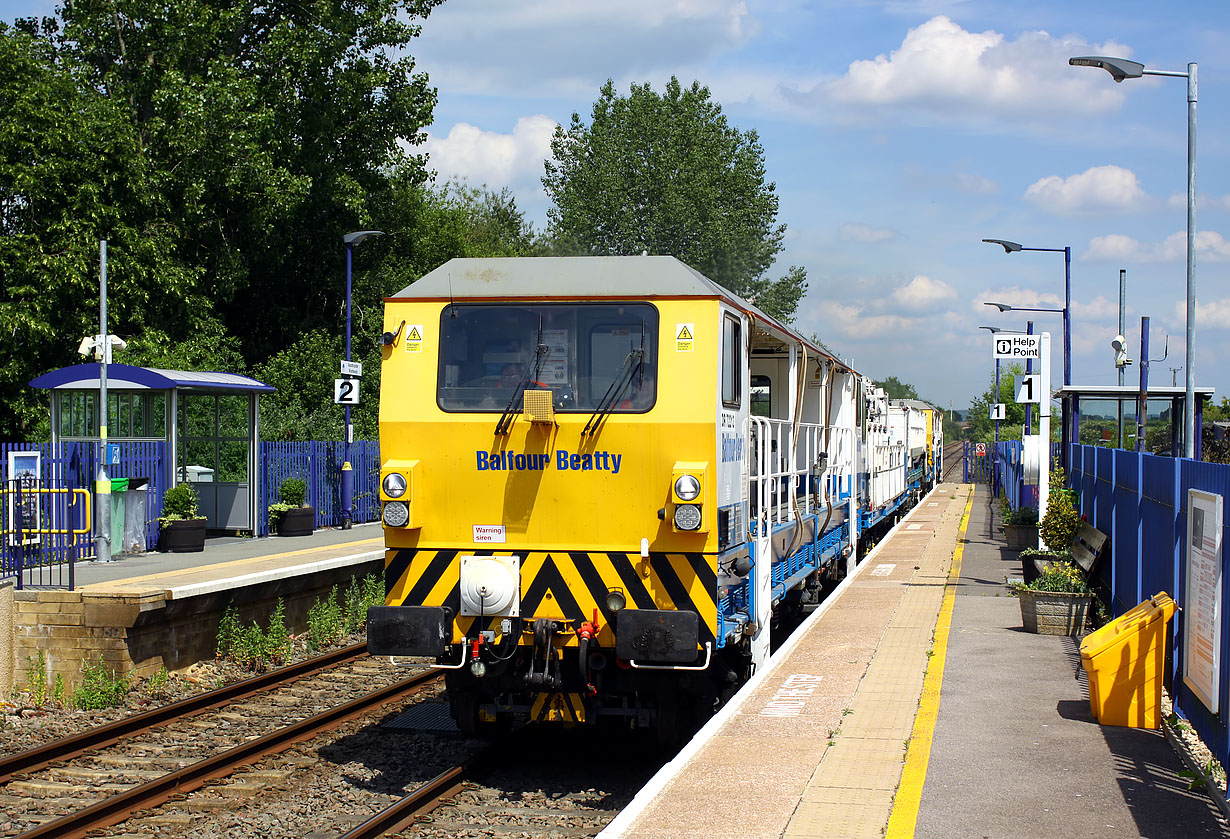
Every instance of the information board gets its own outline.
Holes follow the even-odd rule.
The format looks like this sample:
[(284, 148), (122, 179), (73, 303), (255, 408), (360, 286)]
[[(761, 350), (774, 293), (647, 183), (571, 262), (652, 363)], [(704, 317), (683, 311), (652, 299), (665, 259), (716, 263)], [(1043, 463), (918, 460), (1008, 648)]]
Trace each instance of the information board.
[(1221, 602), (1222, 583), (1221, 564), (1223, 516), (1222, 495), (1188, 489), (1188, 519), (1186, 545), (1186, 601), (1183, 605), (1183, 680), (1212, 713), (1219, 713)]

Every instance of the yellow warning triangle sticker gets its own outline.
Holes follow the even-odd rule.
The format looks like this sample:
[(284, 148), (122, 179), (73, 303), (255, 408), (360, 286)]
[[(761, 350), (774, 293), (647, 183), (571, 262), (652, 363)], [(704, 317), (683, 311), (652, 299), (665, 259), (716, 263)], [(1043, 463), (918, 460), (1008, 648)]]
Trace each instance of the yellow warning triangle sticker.
[(417, 328), (412, 327), (406, 339), (412, 341), (418, 341), (422, 339), (419, 333)]
[(688, 325), (682, 325), (679, 333), (676, 340), (688, 340), (692, 339), (692, 336), (687, 326)]

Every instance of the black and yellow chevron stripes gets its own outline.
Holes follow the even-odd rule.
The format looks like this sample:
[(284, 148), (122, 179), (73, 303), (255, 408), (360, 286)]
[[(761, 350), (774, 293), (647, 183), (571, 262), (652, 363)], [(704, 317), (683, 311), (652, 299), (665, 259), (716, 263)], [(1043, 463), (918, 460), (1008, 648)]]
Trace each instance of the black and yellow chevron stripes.
[[(597, 641), (607, 647), (615, 642), (609, 630), (615, 616), (606, 609), (606, 596), (613, 587), (624, 591), (628, 608), (690, 610), (699, 614), (700, 644), (715, 640), (717, 617), (717, 590), (716, 557), (700, 553), (652, 553), (644, 559), (638, 553), (578, 551), (524, 552), (512, 551), (392, 549), (386, 552), (385, 579), (388, 605), (448, 606), (456, 616), (460, 613), (460, 556), (519, 556), (521, 572), (520, 615), (526, 626), (536, 618), (579, 623), (593, 620), (596, 609), (602, 629)], [(476, 618), (460, 617), (454, 621), (454, 644), (472, 631)], [(495, 628), (501, 622), (499, 617), (485, 620), (482, 629)]]

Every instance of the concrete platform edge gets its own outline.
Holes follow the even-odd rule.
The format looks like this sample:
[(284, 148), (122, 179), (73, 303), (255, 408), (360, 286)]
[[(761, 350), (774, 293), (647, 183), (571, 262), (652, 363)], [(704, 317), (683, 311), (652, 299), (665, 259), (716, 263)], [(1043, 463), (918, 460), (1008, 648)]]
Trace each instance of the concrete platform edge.
[[(771, 658), (768, 666), (753, 676), (727, 704), (705, 724), (681, 751), (649, 780), (628, 805), (597, 835), (597, 839), (622, 839), (627, 831), (667, 784), (681, 772), (715, 733), (738, 712), (758, 688), (780, 665), (811, 626), (816, 623), (866, 569), (874, 565), (873, 561), (887, 541), (882, 539), (857, 566), (854, 572), (843, 580), (823, 603), (797, 628), (792, 636)], [(898, 524), (894, 532), (911, 519), (935, 493), (937, 487), (931, 490)]]

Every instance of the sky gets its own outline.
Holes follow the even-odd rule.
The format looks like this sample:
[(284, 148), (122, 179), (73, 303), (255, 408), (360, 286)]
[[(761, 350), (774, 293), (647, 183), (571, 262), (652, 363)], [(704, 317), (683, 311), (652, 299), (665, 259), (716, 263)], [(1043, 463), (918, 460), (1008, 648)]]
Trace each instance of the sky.
[[(1141, 315), (1151, 318), (1150, 347), (1152, 385), (1185, 381), (1187, 80), (1148, 76), (1117, 83), (1102, 69), (1068, 66), (1071, 55), (1130, 57), (1152, 69), (1186, 72), (1189, 61), (1198, 63), (1195, 383), (1230, 396), (1230, 66), (1230, 5), (1223, 0), (1184, 0), (1180, 3), (1090, 0), (622, 0), (447, 0), (425, 20), (411, 51), (440, 96), (425, 148), (438, 177), (511, 190), (537, 230), (545, 226), (549, 202), (540, 181), (552, 131), (577, 111), (586, 123), (600, 87), (609, 77), (625, 95), (632, 83), (649, 83), (660, 92), (670, 76), (707, 85), (733, 126), (758, 133), (786, 227), (785, 248), (769, 275), (781, 277), (792, 264), (806, 267), (810, 285), (794, 324), (875, 379), (895, 376), (940, 406), (962, 408), (987, 387), (994, 367), (988, 326), (1024, 331), (1027, 319), (1053, 335), (1052, 381), (1062, 382), (1062, 319), (1055, 313), (998, 312), (984, 301), (1058, 310), (1064, 299), (1064, 254), (1051, 252), (1006, 253), (983, 238), (1007, 239), (1031, 248), (1071, 248), (1072, 383), (1114, 384), (1120, 269), (1126, 270), (1127, 384), (1138, 384)], [(54, 2), (0, 0), (0, 18), (45, 13)]]

